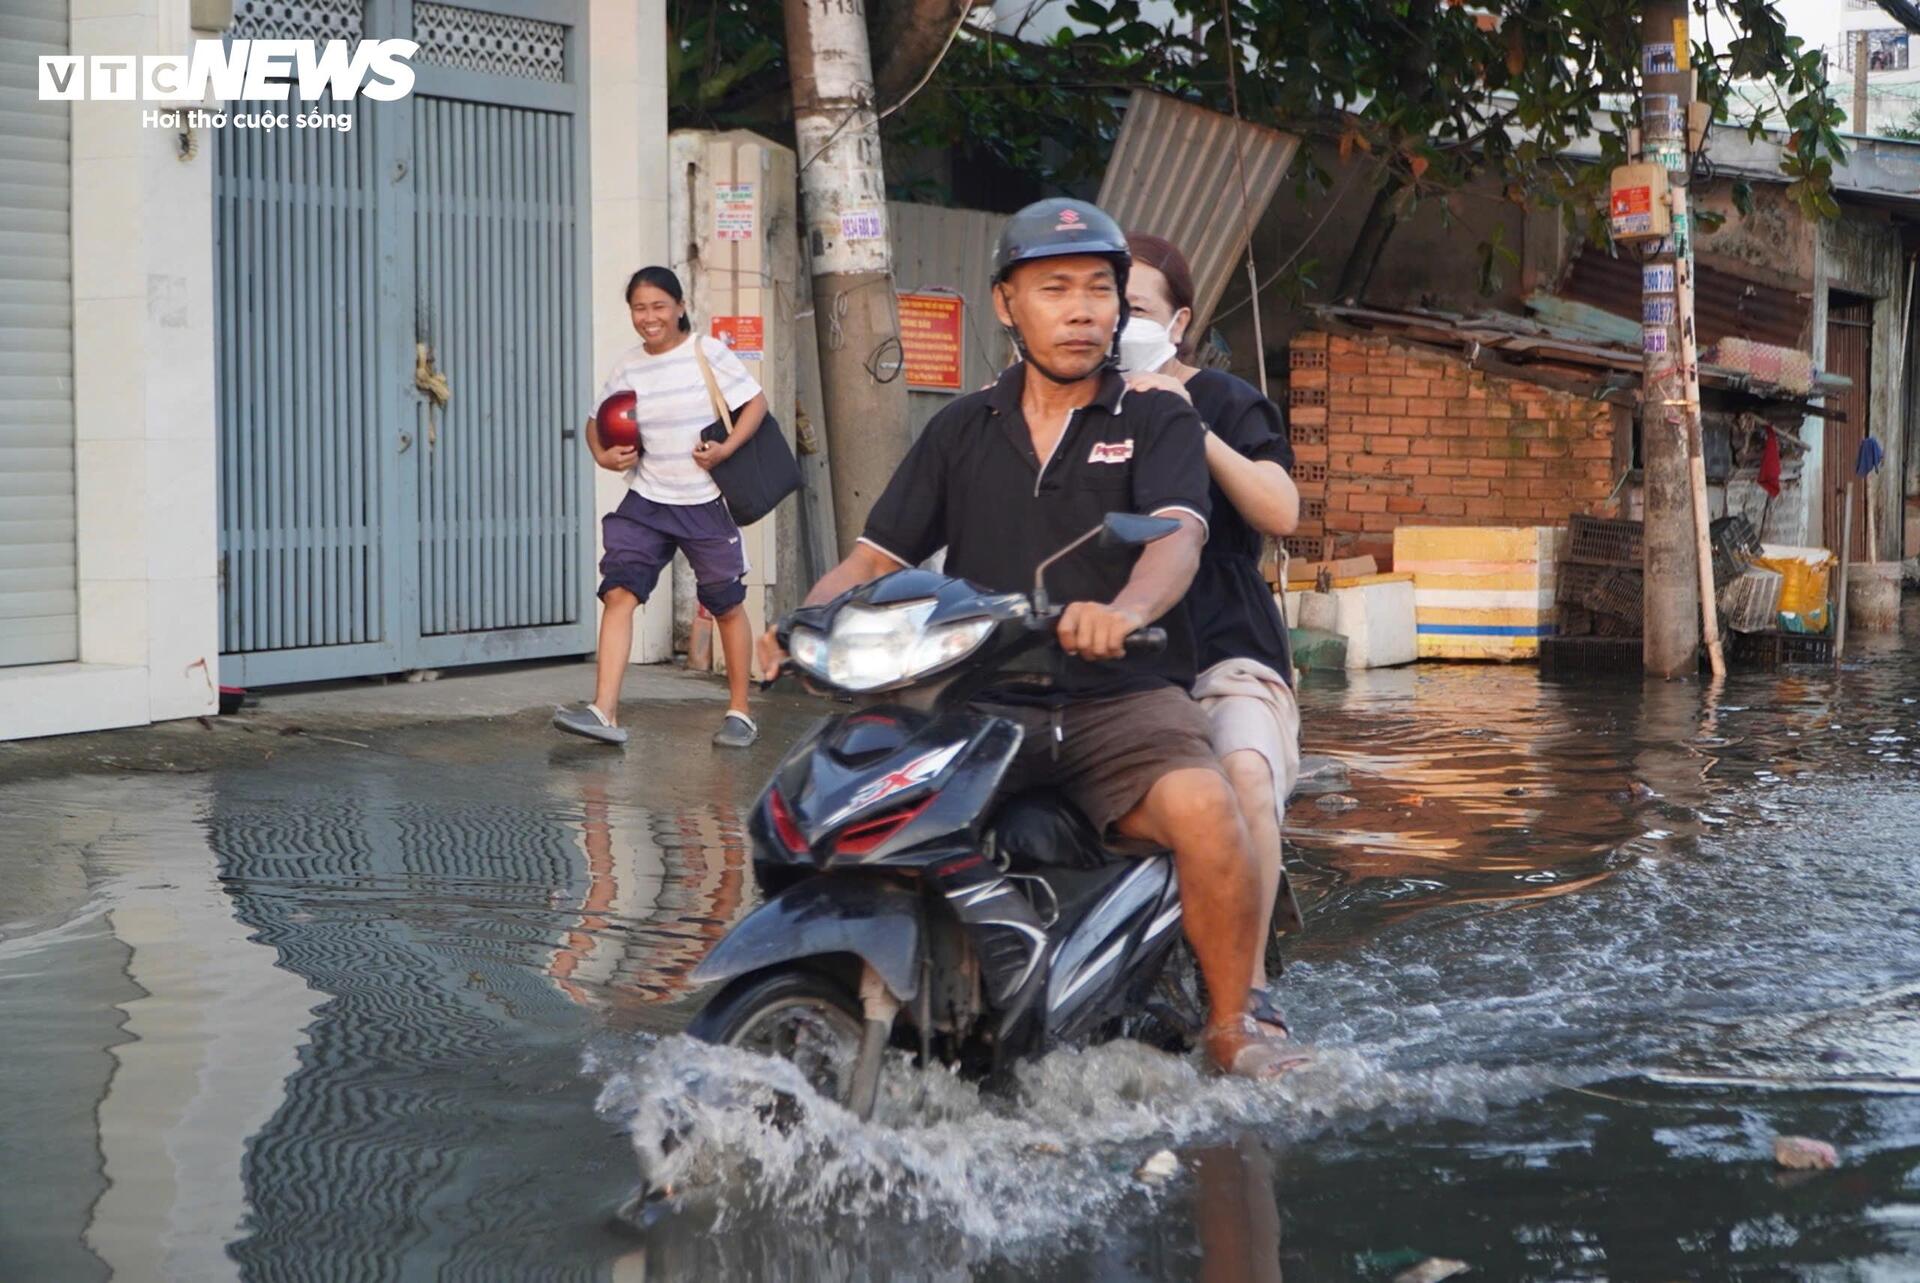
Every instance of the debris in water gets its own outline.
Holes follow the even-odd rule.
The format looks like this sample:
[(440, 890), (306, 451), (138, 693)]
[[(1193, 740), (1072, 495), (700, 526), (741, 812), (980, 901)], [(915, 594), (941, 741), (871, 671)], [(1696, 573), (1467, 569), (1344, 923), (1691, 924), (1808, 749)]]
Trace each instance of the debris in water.
[(1443, 1258), (1429, 1258), (1395, 1276), (1393, 1283), (1436, 1283), (1467, 1272), (1472, 1268), (1466, 1262)]
[(1057, 1143), (1046, 1141), (1035, 1141), (1026, 1146), (1027, 1152), (1052, 1156), (1064, 1156), (1066, 1152), (1065, 1148)]
[(1296, 792), (1316, 794), (1330, 792), (1345, 786), (1349, 779), (1349, 770), (1346, 764), (1338, 759), (1325, 756), (1309, 755), (1303, 757), (1294, 787)]
[(1837, 1167), (1839, 1161), (1836, 1149), (1827, 1142), (1804, 1137), (1782, 1136), (1774, 1139), (1774, 1157), (1778, 1165), (1789, 1170), (1828, 1170)]
[(1318, 799), (1316, 804), (1320, 809), (1333, 813), (1339, 813), (1349, 811), (1356, 808), (1359, 804), (1356, 798), (1344, 794), (1329, 794)]
[(1160, 1184), (1172, 1178), (1179, 1170), (1178, 1159), (1171, 1150), (1162, 1149), (1152, 1156), (1135, 1171), (1135, 1177), (1143, 1182), (1150, 1184)]

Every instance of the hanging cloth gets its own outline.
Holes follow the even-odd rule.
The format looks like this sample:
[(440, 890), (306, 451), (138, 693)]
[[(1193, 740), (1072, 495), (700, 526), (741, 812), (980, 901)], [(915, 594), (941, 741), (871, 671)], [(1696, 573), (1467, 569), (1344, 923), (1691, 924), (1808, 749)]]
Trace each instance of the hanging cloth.
[(1884, 461), (1884, 449), (1876, 439), (1869, 435), (1863, 438), (1857, 455), (1855, 467), (1856, 475), (1863, 478), (1878, 470)]
[(1777, 430), (1769, 425), (1758, 472), (1758, 483), (1772, 499), (1780, 496), (1782, 471), (1781, 450)]

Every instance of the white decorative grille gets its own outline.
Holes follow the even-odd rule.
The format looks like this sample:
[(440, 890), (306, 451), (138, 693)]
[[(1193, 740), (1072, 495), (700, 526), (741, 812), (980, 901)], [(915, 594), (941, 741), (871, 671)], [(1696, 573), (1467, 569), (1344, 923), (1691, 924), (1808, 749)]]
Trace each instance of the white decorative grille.
[(234, 19), (230, 31), (235, 38), (327, 41), (336, 39), (356, 41), (363, 37), (363, 0), (239, 0), (234, 9)]
[(566, 81), (564, 25), (479, 11), (421, 0), (413, 5), (415, 39), (420, 45), (415, 61), (490, 74), (557, 83)]

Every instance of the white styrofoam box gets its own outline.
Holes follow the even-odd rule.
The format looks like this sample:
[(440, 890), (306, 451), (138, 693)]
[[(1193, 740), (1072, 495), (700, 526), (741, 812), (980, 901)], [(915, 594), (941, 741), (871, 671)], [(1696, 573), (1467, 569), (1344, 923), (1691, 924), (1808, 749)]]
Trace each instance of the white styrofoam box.
[(1296, 594), (1300, 603), (1294, 612), (1295, 619), (1289, 622), (1291, 626), (1330, 632), (1338, 631), (1338, 604), (1334, 594), (1313, 591)]
[(1337, 633), (1347, 639), (1347, 667), (1354, 670), (1412, 663), (1419, 657), (1413, 576), (1402, 574), (1383, 574), (1339, 582), (1329, 593), (1309, 592), (1290, 594), (1290, 600), (1298, 602), (1293, 626)]

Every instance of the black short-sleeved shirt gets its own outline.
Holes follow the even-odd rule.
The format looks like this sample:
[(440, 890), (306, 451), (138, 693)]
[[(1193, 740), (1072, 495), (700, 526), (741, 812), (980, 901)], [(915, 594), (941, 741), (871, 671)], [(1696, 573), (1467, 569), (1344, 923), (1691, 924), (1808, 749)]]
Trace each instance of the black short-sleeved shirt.
[[(1116, 511), (1142, 514), (1186, 512), (1206, 523), (1210, 504), (1200, 418), (1184, 400), (1168, 392), (1130, 392), (1119, 374), (1105, 373), (1094, 402), (1073, 412), (1049, 461), (1038, 460), (1021, 406), (1026, 364), (1005, 371), (994, 387), (955, 399), (931, 420), (870, 513), (862, 540), (906, 565), (918, 564), (944, 545), (946, 573), (997, 591), (1030, 591), (1038, 564)], [(1159, 656), (1137, 655), (1100, 663), (1065, 658), (1056, 669), (1053, 691), (1080, 698), (1109, 696), (1172, 682), (1190, 686), (1195, 674), (1195, 646), (1186, 614), (1178, 605), (1158, 622), (1168, 633), (1168, 647)], [(1099, 549), (1088, 544), (1048, 571), (1047, 587), (1054, 602), (1113, 601), (1130, 578), (1138, 551)]]
[[(1215, 484), (1211, 486), (1211, 532), (1186, 603), (1197, 634), (1197, 666), (1200, 672), (1226, 659), (1246, 657), (1268, 665), (1289, 682), (1292, 678), (1288, 631), (1259, 567), (1263, 541)], [(1244, 380), (1222, 371), (1205, 368), (1188, 380), (1187, 387), (1200, 418), (1226, 444), (1251, 460), (1277, 462), (1291, 473), (1295, 460), (1285, 419), (1277, 405)]]

